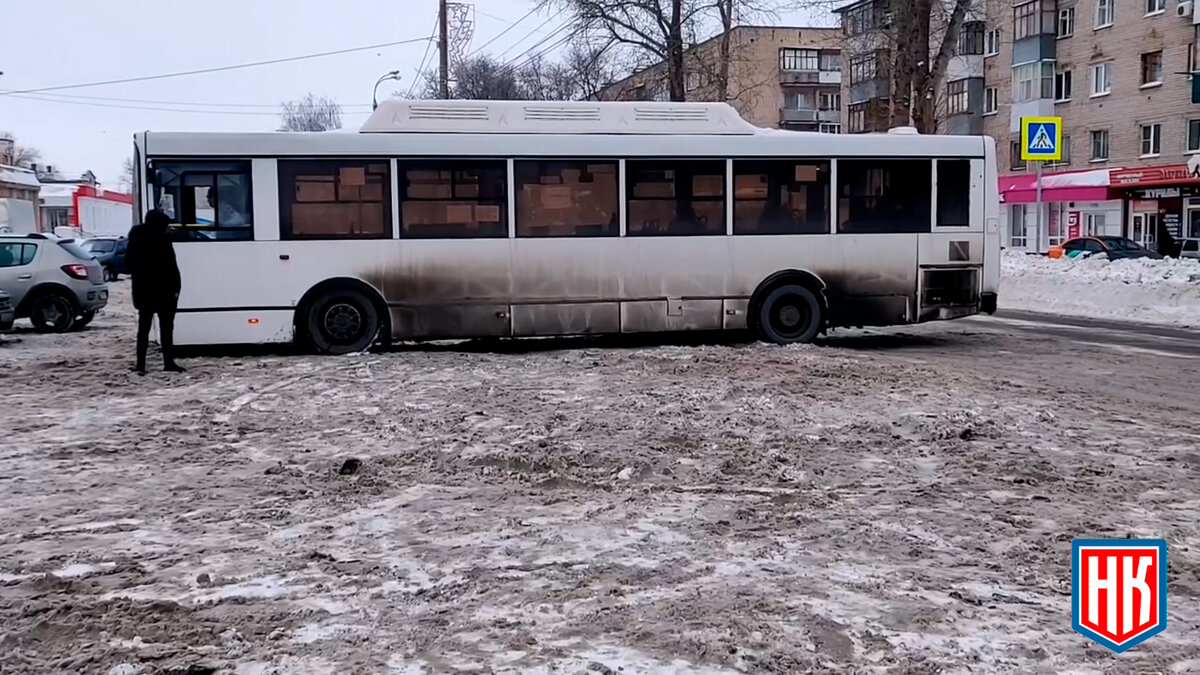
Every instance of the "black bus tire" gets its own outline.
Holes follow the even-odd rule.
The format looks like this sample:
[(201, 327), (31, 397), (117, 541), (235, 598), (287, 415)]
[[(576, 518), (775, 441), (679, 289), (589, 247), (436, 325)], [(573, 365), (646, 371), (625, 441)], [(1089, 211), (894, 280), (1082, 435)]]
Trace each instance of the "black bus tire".
[(322, 292), (309, 303), (303, 317), (302, 327), (305, 340), (312, 349), (320, 354), (335, 355), (361, 352), (371, 347), (379, 334), (380, 318), (374, 304), (366, 294), (354, 288), (332, 288)]
[(823, 319), (822, 304), (814, 291), (800, 284), (784, 284), (770, 290), (759, 305), (755, 324), (762, 340), (779, 344), (802, 343), (811, 342), (821, 330)]

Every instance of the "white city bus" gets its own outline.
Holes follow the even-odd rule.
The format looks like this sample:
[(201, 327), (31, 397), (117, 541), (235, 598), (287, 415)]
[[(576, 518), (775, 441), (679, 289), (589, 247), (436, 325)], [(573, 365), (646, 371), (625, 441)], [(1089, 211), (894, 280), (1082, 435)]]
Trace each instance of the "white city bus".
[(959, 317), (995, 310), (999, 278), (998, 200), (994, 142), (987, 137), (919, 135), (907, 128), (870, 136), (768, 131), (748, 124), (728, 105), (703, 103), (591, 102), (388, 101), (355, 133), (140, 133), (135, 141), (139, 209), (162, 208), (176, 225), (176, 249), (183, 280), (175, 334), (178, 345), (300, 342), (321, 353), (348, 353), (395, 340), (751, 329), (766, 341), (807, 342), (829, 327), (893, 325)]

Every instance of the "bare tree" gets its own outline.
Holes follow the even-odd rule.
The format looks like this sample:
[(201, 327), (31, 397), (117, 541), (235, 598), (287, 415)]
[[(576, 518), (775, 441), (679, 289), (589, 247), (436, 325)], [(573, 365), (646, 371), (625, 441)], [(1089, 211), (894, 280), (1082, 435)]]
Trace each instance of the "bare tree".
[[(42, 157), (41, 151), (34, 147), (22, 145), (14, 141), (12, 148), (12, 165), (24, 168), (30, 168), (32, 164), (40, 162)], [(7, 138), (11, 139), (14, 137), (6, 132), (0, 132), (0, 138)]]
[(280, 112), (281, 124), (279, 131), (318, 132), (342, 128), (341, 111), (340, 107), (333, 99), (326, 97), (316, 97), (310, 92), (301, 100), (284, 102), (281, 106)]
[(697, 34), (697, 25), (717, 0), (556, 0), (559, 4), (572, 10), (578, 31), (596, 31), (612, 41), (633, 51), (644, 65), (659, 62), (665, 63), (665, 83), (669, 99), (673, 101), (686, 101), (684, 55), (689, 43), (685, 43), (685, 38)]
[(131, 191), (134, 183), (134, 166), (132, 157), (127, 157), (123, 162), (120, 177), (118, 183), (119, 190), (127, 193)]

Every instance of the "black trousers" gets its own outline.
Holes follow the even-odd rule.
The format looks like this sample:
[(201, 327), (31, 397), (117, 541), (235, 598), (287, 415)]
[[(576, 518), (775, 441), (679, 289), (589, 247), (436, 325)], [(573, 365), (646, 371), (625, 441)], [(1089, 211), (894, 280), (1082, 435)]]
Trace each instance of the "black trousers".
[(173, 298), (172, 301), (159, 302), (152, 308), (138, 310), (137, 347), (137, 367), (140, 371), (145, 369), (146, 359), (150, 332), (155, 315), (159, 317), (160, 331), (160, 344), (163, 356), (164, 365), (170, 365), (174, 363), (173, 344), (173, 330), (176, 311), (176, 303)]

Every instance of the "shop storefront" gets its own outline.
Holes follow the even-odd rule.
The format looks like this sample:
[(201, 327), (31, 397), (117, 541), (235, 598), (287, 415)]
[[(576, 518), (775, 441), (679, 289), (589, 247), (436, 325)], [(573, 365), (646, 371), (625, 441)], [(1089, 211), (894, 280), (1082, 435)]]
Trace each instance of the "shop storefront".
[(1111, 189), (1109, 171), (1105, 169), (1047, 174), (1042, 178), (1042, 215), (1040, 228), (1038, 224), (1036, 179), (1034, 175), (1024, 174), (1001, 177), (999, 184), (1002, 206), (1003, 247), (1032, 252), (1044, 252), (1072, 237), (1088, 235), (1120, 235), (1123, 231), (1125, 211), (1121, 193)]
[(1187, 164), (1116, 170), (1111, 171), (1112, 186), (1123, 193), (1127, 218), (1123, 234), (1149, 249), (1168, 255), (1177, 255), (1183, 237), (1200, 237), (1200, 158), (1195, 158)]

